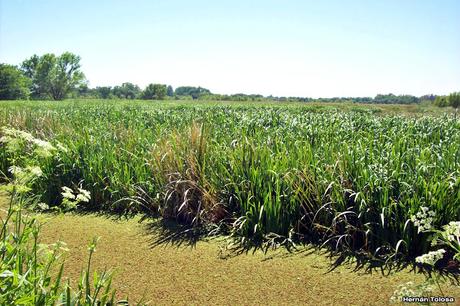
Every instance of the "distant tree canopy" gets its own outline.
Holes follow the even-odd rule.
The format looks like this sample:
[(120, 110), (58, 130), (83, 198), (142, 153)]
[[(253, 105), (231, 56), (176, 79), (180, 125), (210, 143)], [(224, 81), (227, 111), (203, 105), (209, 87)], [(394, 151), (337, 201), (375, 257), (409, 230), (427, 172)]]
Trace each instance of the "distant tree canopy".
[(174, 95), (174, 91), (172, 86), (170, 85), (167, 86), (167, 91), (166, 95), (169, 97), (173, 97)]
[(434, 102), (436, 98), (436, 95), (430, 94), (426, 94), (428, 95), (424, 95), (419, 98), (420, 101), (425, 101)]
[(393, 94), (385, 94), (387, 95), (378, 94), (374, 99), (374, 103), (389, 104), (412, 104), (417, 103), (419, 102), (419, 98), (409, 95), (401, 95), (397, 96)]
[(446, 96), (437, 96), (434, 101), (434, 105), (438, 106), (439, 107), (445, 107), (449, 106), (449, 104), (448, 100)]
[(439, 107), (446, 107), (450, 106), (456, 109), (460, 108), (460, 92), (454, 92), (446, 96), (437, 96), (434, 101), (434, 105), (438, 106)]
[(449, 95), (447, 99), (450, 106), (451, 106), (456, 109), (458, 109), (460, 106), (460, 92), (454, 92)]
[(161, 84), (149, 84), (142, 93), (141, 98), (144, 99), (151, 99), (160, 100), (164, 99), (167, 94), (167, 85)]
[(190, 96), (194, 99), (197, 99), (202, 96), (211, 94), (210, 90), (201, 87), (183, 86), (181, 87), (177, 87), (175, 91), (175, 95), (178, 96)]
[(141, 88), (140, 90), (139, 86), (135, 85), (134, 84), (129, 82), (125, 82), (120, 86), (115, 86), (112, 91), (113, 95), (119, 98), (128, 99), (135, 99), (139, 97), (141, 93)]
[(112, 97), (112, 88), (110, 87), (97, 87), (95, 88), (96, 96), (99, 98), (104, 99), (108, 99)]
[(418, 97), (410, 95), (379, 94), (374, 97), (340, 97), (324, 98), (263, 96), (259, 94), (246, 94), (242, 93), (232, 94), (214, 94), (208, 89), (202, 87), (186, 86), (180, 86), (174, 90), (171, 85), (159, 84), (148, 84), (143, 91), (138, 85), (128, 82), (113, 87), (107, 86), (100, 86), (90, 89), (80, 66), (80, 57), (69, 52), (65, 52), (59, 56), (50, 53), (40, 56), (34, 55), (22, 62), (19, 68), (15, 66), (6, 64), (0, 64), (0, 100), (11, 99), (48, 99), (61, 100), (67, 97), (77, 98), (122, 99), (149, 99), (153, 100), (172, 99), (193, 99), (223, 101), (267, 101), (282, 102), (286, 101), (295, 102), (348, 103), (406, 104), (427, 103), (442, 107), (450, 106), (458, 109), (460, 105), (460, 92), (454, 92), (447, 96), (438, 96), (431, 94)]
[(31, 94), (33, 98), (51, 98), (55, 100), (63, 100), (70, 92), (86, 82), (84, 74), (80, 70), (80, 57), (69, 52), (66, 52), (59, 56), (50, 53), (42, 56), (33, 55), (32, 57), (26, 60), (21, 64), (21, 68), (25, 75), (30, 78), (32, 86), (31, 87)]
[(30, 79), (24, 75), (22, 71), (15, 66), (6, 64), (0, 64), (0, 100), (6, 100), (27, 99), (29, 98), (30, 92), (29, 88), (31, 84)]

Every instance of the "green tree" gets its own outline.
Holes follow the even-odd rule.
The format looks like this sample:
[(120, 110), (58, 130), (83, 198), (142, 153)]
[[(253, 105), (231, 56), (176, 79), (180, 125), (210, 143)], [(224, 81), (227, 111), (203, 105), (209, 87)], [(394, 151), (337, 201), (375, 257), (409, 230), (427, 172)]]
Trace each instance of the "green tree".
[(133, 99), (137, 98), (141, 95), (141, 91), (139, 87), (139, 86), (129, 82), (125, 82), (120, 86), (115, 86), (113, 90), (113, 94), (119, 98), (124, 99)]
[(167, 86), (162, 84), (149, 84), (145, 89), (142, 94), (142, 99), (151, 99), (160, 100), (164, 99), (167, 93)]
[(173, 97), (174, 93), (173, 87), (170, 85), (168, 85), (167, 89), (167, 93), (166, 95), (170, 97)]
[[(396, 96), (396, 95), (390, 93), (385, 95), (379, 94), (375, 97), (373, 102), (375, 103), (386, 104), (410, 104), (419, 103), (420, 99), (414, 96), (408, 95), (400, 95)], [(336, 98), (337, 101), (340, 98)]]
[(434, 101), (434, 105), (435, 105), (439, 107), (445, 107), (449, 105), (449, 104), (448, 100), (446, 96), (436, 96), (435, 100)]
[(72, 96), (72, 97), (85, 98), (93, 98), (97, 97), (97, 93), (96, 93), (95, 89), (89, 87), (87, 83), (82, 83), (82, 84), (78, 86)]
[(160, 100), (164, 99), (167, 93), (167, 86), (162, 84), (154, 84), (154, 99)]
[(55, 56), (54, 54), (46, 54), (40, 57), (36, 55), (33, 56), (22, 63), (21, 67), (25, 74), (31, 78), (32, 82), (32, 95), (36, 98), (45, 98), (50, 97), (55, 100), (61, 100), (65, 98), (67, 94), (86, 82), (84, 74), (80, 71), (80, 57), (69, 52), (66, 52), (59, 56)]
[(457, 109), (460, 107), (460, 92), (454, 92), (449, 95), (447, 99), (448, 100), (448, 104), (454, 108)]
[(201, 87), (183, 86), (181, 87), (176, 88), (175, 93), (178, 96), (190, 96), (194, 99), (198, 99), (200, 97), (204, 95), (209, 95), (211, 94), (210, 90)]
[(30, 83), (30, 79), (25, 76), (16, 66), (5, 64), (0, 64), (0, 100), (28, 99), (30, 93), (29, 89)]
[(112, 88), (110, 87), (96, 87), (95, 90), (98, 98), (107, 99), (109, 99), (111, 96), (112, 92)]
[(154, 84), (150, 84), (148, 85), (147, 85), (143, 92), (141, 98), (144, 99), (154, 99)]

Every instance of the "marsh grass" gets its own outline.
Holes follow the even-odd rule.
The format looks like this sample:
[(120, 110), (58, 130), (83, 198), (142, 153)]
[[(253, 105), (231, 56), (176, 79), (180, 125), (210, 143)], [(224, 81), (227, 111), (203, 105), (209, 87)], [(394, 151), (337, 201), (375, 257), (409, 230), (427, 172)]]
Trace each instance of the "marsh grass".
[[(60, 104), (13, 103), (1, 108), (0, 124), (26, 130), (38, 137), (61, 143), (68, 149), (57, 163), (45, 163), (42, 168), (44, 174), (34, 187), (35, 194), (41, 194), (41, 200), (52, 205), (60, 206), (59, 190), (63, 186), (81, 186), (92, 193), (91, 202), (80, 209), (126, 213), (146, 212), (193, 226), (217, 228), (248, 247), (264, 244), (272, 246), (291, 245), (308, 242), (327, 247), (335, 254), (361, 256), (380, 266), (411, 260), (430, 249), (428, 240), (406, 221), (423, 205), (436, 212), (436, 226), (460, 219), (460, 122), (451, 115), (426, 116), (413, 110), (416, 115), (402, 116), (394, 113), (400, 109), (394, 108), (385, 115), (375, 107), (369, 109), (364, 106), (347, 106), (344, 111), (337, 105), (306, 106), (300, 105), (251, 105), (163, 104), (82, 102)], [(0, 170), (7, 174), (9, 154), (0, 146)]]

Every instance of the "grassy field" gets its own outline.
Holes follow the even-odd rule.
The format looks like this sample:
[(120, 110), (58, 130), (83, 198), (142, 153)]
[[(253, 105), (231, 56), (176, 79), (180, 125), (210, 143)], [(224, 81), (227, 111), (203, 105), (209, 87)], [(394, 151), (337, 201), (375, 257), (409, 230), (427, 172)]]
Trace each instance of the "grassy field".
[(76, 99), (68, 99), (61, 101), (36, 101), (32, 100), (26, 101), (17, 100), (7, 101), (0, 101), (1, 108), (12, 108), (41, 109), (46, 108), (50, 109), (89, 106), (99, 106), (103, 104), (107, 105), (113, 108), (123, 108), (132, 106), (144, 109), (180, 107), (185, 106), (208, 107), (219, 106), (242, 107), (269, 107), (296, 108), (300, 107), (305, 110), (320, 111), (328, 110), (333, 111), (369, 111), (375, 114), (390, 115), (408, 115), (421, 116), (425, 115), (438, 116), (456, 113), (451, 107), (440, 108), (430, 104), (406, 104), (408, 105), (394, 104), (336, 103), (297, 102), (243, 101), (245, 102), (229, 101), (222, 101), (174, 100), (166, 100), (162, 101), (158, 100), (153, 101), (139, 100), (111, 100), (89, 99), (82, 100)]
[[(101, 237), (93, 259), (93, 270), (102, 270), (107, 267), (115, 269), (114, 286), (118, 292), (117, 297), (122, 299), (129, 295), (130, 301), (139, 301), (142, 297), (152, 305), (253, 305), (257, 304), (276, 305), (379, 305), (387, 305), (390, 297), (398, 285), (411, 281), (422, 282), (424, 277), (408, 271), (404, 271), (385, 276), (377, 271), (372, 274), (352, 270), (354, 265), (344, 265), (329, 273), (331, 262), (324, 256), (307, 249), (302, 249), (295, 253), (289, 253), (285, 250), (270, 251), (266, 254), (258, 252), (223, 258), (221, 250), (226, 244), (218, 239), (199, 241), (195, 244), (155, 243), (161, 235), (161, 231), (152, 228), (149, 220), (139, 224), (139, 218), (120, 220), (94, 215), (61, 214), (57, 215), (42, 214), (37, 216), (43, 224), (41, 235), (41, 243), (53, 243), (59, 240), (66, 242), (69, 249), (65, 265), (65, 276), (75, 280), (86, 264), (88, 240), (95, 236)], [(443, 288), (451, 296), (459, 297), (460, 293), (458, 287)], [(3, 208), (7, 198), (0, 196), (0, 204)]]

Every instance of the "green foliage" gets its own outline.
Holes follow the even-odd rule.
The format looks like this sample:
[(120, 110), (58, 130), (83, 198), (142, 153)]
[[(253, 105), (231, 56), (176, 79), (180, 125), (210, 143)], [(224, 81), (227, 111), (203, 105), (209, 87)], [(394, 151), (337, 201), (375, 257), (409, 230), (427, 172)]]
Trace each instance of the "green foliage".
[(450, 106), (456, 109), (460, 107), (460, 92), (454, 92), (446, 96), (437, 96), (435, 100), (434, 101), (434, 105), (438, 106), (439, 107), (445, 107)]
[(63, 275), (64, 268), (63, 255), (67, 250), (65, 243), (60, 241), (50, 245), (39, 244), (40, 236), (40, 225), (36, 219), (26, 214), (23, 205), (29, 201), (13, 191), (11, 195), (11, 200), (5, 217), (1, 223), (0, 237), (2, 246), (0, 253), (2, 260), (0, 267), (0, 304), (5, 305), (53, 305), (57, 304), (66, 305), (113, 305), (115, 301), (115, 290), (111, 289), (112, 275), (108, 270), (101, 273), (94, 272), (92, 280), (90, 274), (91, 258), (95, 249), (95, 240), (89, 245), (89, 257), (86, 269), (82, 272), (77, 289), (72, 289), (70, 280), (65, 281)]
[(174, 95), (174, 91), (171, 85), (168, 85), (167, 87), (167, 91), (166, 95), (169, 97), (173, 97)]
[(119, 98), (126, 99), (134, 99), (139, 97), (141, 93), (140, 87), (136, 85), (128, 82), (124, 82), (121, 86), (115, 86), (113, 89), (113, 95)]
[(393, 104), (412, 104), (417, 103), (420, 101), (417, 97), (409, 95), (401, 95), (397, 96), (393, 94), (381, 95), (383, 94), (379, 94), (373, 99), (372, 103)]
[[(31, 134), (13, 129), (3, 129), (3, 136), (0, 142), (8, 155), (10, 177), (8, 184), (0, 186), (2, 190), (9, 192), (10, 200), (6, 215), (2, 215), (0, 227), (0, 255), (2, 259), (0, 266), (0, 304), (7, 305), (114, 305), (115, 299), (115, 290), (111, 289), (112, 275), (110, 271), (94, 272), (92, 278), (90, 272), (92, 257), (95, 250), (97, 239), (93, 239), (88, 248), (89, 256), (86, 267), (82, 272), (76, 289), (72, 289), (70, 280), (64, 281), (63, 275), (64, 267), (63, 254), (67, 251), (65, 243), (60, 241), (50, 245), (40, 244), (40, 225), (35, 217), (28, 215), (24, 207), (42, 207), (47, 204), (40, 203), (37, 197), (31, 196), (30, 192), (43, 174), (40, 167), (40, 163), (44, 165), (56, 153), (57, 149), (49, 143), (35, 138)], [(63, 199), (75, 203), (89, 200), (89, 193), (80, 189), (78, 196), (67, 188), (68, 195)]]
[(69, 93), (80, 85), (85, 83), (85, 76), (80, 70), (80, 57), (69, 52), (66, 52), (59, 56), (52, 54), (46, 54), (42, 56), (35, 55), (23, 62), (21, 67), (24, 72), (32, 81), (32, 96), (35, 98), (44, 98), (49, 97), (55, 100), (63, 100)]
[(112, 97), (112, 88), (110, 87), (96, 87), (95, 90), (97, 94), (97, 97), (103, 99), (108, 99)]
[(184, 86), (182, 86), (175, 89), (175, 95), (178, 96), (190, 96), (194, 99), (197, 99), (202, 96), (211, 94), (211, 92), (207, 89), (200, 87)]
[[(91, 192), (91, 201), (80, 208), (114, 211), (128, 213), (147, 212), (197, 226), (217, 226), (245, 242), (263, 242), (284, 243), (313, 242), (339, 252), (366, 255), (379, 262), (398, 258), (413, 259), (429, 250), (429, 241), (406, 221), (424, 205), (436, 213), (434, 225), (439, 226), (460, 219), (460, 151), (460, 122), (453, 117), (424, 117), (376, 116), (364, 109), (347, 112), (325, 107), (311, 108), (296, 105), (284, 106), (212, 106), (193, 104), (173, 106), (159, 104), (85, 103), (58, 107), (49, 105), (12, 105), (1, 109), (0, 124), (16, 126), (61, 143), (67, 148), (67, 152), (60, 154), (59, 167), (42, 167), (43, 174), (31, 192), (42, 195), (42, 201), (58, 207), (61, 203), (61, 186), (83, 186)], [(3, 145), (0, 149), (0, 165), (5, 173), (10, 166), (11, 154)]]
[[(460, 263), (460, 221), (452, 221), (448, 224), (443, 226), (441, 230), (432, 227), (433, 220), (436, 215), (435, 211), (430, 211), (428, 207), (421, 207), (420, 211), (411, 216), (411, 220), (418, 229), (419, 234), (429, 233), (427, 234), (434, 234), (428, 239), (431, 239), (431, 246), (436, 249), (420, 256), (414, 260), (422, 267), (428, 267), (432, 269), (439, 267), (439, 262), (445, 258), (447, 253), (451, 253), (453, 259)], [(404, 297), (413, 296), (428, 296), (432, 295), (434, 285), (436, 284), (442, 297), (446, 296), (443, 292), (441, 285), (445, 283), (447, 279), (442, 277), (439, 271), (434, 270), (435, 275), (430, 275), (422, 284), (415, 284), (412, 282), (400, 285), (391, 298), (390, 301), (394, 303), (400, 302)]]
[(447, 99), (449, 105), (456, 109), (460, 107), (460, 92), (454, 92), (449, 95)]
[(446, 96), (437, 96), (434, 101), (434, 105), (438, 106), (439, 107), (445, 107), (449, 106), (449, 104), (448, 100)]
[(28, 99), (30, 94), (29, 88), (30, 84), (30, 80), (16, 67), (11, 65), (4, 64), (0, 64), (0, 100), (9, 100), (24, 99)]
[(152, 99), (156, 100), (160, 100), (164, 99), (167, 93), (167, 85), (159, 84), (149, 84), (142, 93), (142, 99), (148, 99), (152, 100)]

